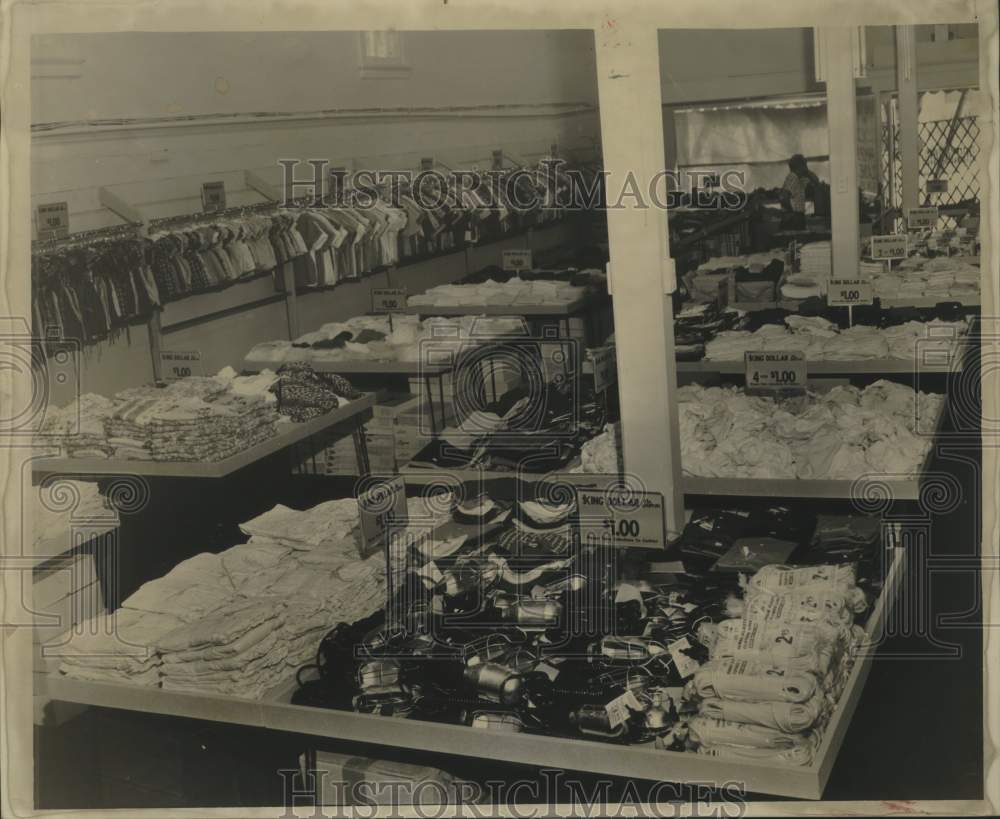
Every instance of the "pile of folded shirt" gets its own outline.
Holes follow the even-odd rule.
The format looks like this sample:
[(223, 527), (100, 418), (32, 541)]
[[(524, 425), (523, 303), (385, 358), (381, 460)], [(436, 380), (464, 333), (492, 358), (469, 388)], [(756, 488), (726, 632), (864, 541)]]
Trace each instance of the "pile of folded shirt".
[(720, 287), (732, 276), (735, 283), (735, 300), (739, 302), (773, 302), (775, 298), (775, 287), (788, 264), (787, 253), (781, 250), (736, 257), (724, 256), (710, 259), (684, 277), (691, 300), (696, 303), (710, 302), (718, 299)]
[(785, 318), (785, 325), (765, 324), (753, 332), (736, 330), (723, 331), (705, 345), (705, 359), (723, 361), (742, 360), (746, 351), (777, 351), (796, 350), (804, 352), (808, 360), (842, 361), (872, 359), (913, 359), (918, 351), (932, 350), (949, 354), (955, 351), (961, 338), (968, 330), (967, 322), (948, 322), (935, 319), (928, 322), (911, 321), (884, 328), (867, 325), (857, 325), (843, 330), (835, 324), (822, 318), (790, 315)]
[(748, 314), (742, 310), (720, 308), (718, 302), (688, 303), (674, 318), (675, 356), (677, 360), (698, 360), (703, 356), (706, 344), (719, 333), (744, 326), (748, 318)]
[(148, 386), (127, 389), (116, 395), (113, 411), (104, 423), (107, 440), (117, 458), (162, 461), (217, 461), (231, 456), (275, 435), (277, 415), (273, 406), (258, 395), (240, 395), (231, 391), (225, 382), (212, 378), (193, 377), (177, 381), (162, 389)]
[(823, 393), (810, 392), (806, 398), (775, 399), (748, 395), (740, 388), (687, 386), (678, 389), (678, 409), (683, 472), (690, 475), (725, 478), (785, 478), (854, 480), (866, 475), (884, 476), (897, 481), (916, 476), (932, 444), (932, 433), (943, 405), (943, 396), (918, 392), (906, 386), (881, 380), (863, 389), (842, 385)]
[[(60, 479), (54, 485), (34, 487), (34, 505), (32, 519), (32, 531), (35, 548), (33, 554), (40, 555), (39, 548), (46, 542), (62, 543), (59, 554), (72, 547), (71, 532), (74, 525), (84, 527), (102, 525), (117, 526), (118, 512), (110, 506), (106, 497), (102, 495), (96, 482)], [(63, 501), (69, 496), (74, 500), (70, 506)]]
[(881, 272), (872, 279), (874, 295), (879, 298), (896, 300), (933, 298), (943, 301), (961, 301), (979, 296), (981, 272), (979, 267), (965, 261), (960, 257), (937, 257), (930, 259), (918, 256), (913, 256), (894, 265), (892, 271)]
[(586, 292), (586, 287), (576, 286), (565, 281), (512, 278), (503, 282), (490, 279), (479, 283), (441, 285), (431, 288), (424, 293), (409, 297), (408, 306), (431, 306), (438, 307), (471, 305), (510, 306), (514, 308), (519, 305), (564, 305), (582, 298)]
[(328, 413), (351, 400), (362, 397), (362, 393), (354, 388), (347, 379), (337, 374), (316, 372), (308, 363), (297, 362), (283, 365), (277, 372), (277, 378), (269, 388), (270, 392), (276, 396), (279, 413), (298, 423), (304, 422)]
[(93, 393), (85, 393), (73, 402), (61, 408), (46, 407), (44, 419), (35, 438), (35, 445), (42, 449), (58, 447), (62, 456), (108, 458), (113, 454), (113, 447), (108, 445), (104, 424), (114, 407), (114, 401)]
[(867, 607), (865, 595), (857, 586), (852, 565), (823, 565), (797, 568), (771, 565), (758, 570), (749, 580), (743, 598), (729, 600), (730, 619), (698, 626), (698, 638), (709, 647), (710, 661), (696, 670), (684, 692), (698, 712), (688, 719), (689, 739), (699, 753), (733, 760), (756, 759), (797, 766), (811, 763), (829, 715), (840, 697), (864, 633), (853, 621)]
[(565, 555), (569, 550), (572, 536), (570, 519), (576, 509), (575, 500), (559, 503), (551, 503), (540, 500), (522, 500), (516, 504), (507, 525), (497, 538), (497, 546), (509, 555)]
[[(131, 682), (177, 690), (199, 691), (254, 698), (287, 681), (291, 668), (312, 661), (323, 635), (338, 622), (354, 622), (375, 613), (384, 604), (385, 564), (381, 550), (366, 559), (359, 558), (356, 531), (358, 520), (356, 499), (331, 501), (301, 512), (280, 505), (240, 526), (252, 539), (217, 554), (203, 553), (180, 563), (166, 575), (143, 584), (114, 614), (88, 620), (84, 639), (74, 639), (61, 654), (60, 672), (77, 678)], [(416, 515), (428, 505), (419, 497), (410, 506)], [(451, 507), (450, 498), (435, 499), (433, 509)]]

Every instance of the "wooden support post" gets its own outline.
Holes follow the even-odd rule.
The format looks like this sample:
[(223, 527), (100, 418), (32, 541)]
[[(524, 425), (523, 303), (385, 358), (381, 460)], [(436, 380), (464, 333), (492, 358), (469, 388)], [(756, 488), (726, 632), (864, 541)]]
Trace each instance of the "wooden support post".
[[(669, 292), (674, 285), (667, 232), (667, 213), (649, 195), (650, 182), (662, 171), (664, 155), (659, 46), (656, 27), (625, 25), (598, 32), (596, 53), (605, 168), (608, 177), (608, 223), (610, 250), (625, 471), (649, 491), (658, 491), (664, 494), (667, 531), (675, 535), (684, 525), (672, 303)], [(632, 191), (628, 178), (636, 179), (645, 203), (628, 194), (621, 197), (621, 207), (609, 207), (619, 201), (618, 191)], [(656, 200), (665, 202), (665, 183), (660, 174)]]
[(902, 192), (901, 204), (903, 211), (919, 206), (919, 160), (917, 70), (915, 28), (911, 26), (896, 26), (896, 60), (899, 127), (899, 138), (902, 167)]

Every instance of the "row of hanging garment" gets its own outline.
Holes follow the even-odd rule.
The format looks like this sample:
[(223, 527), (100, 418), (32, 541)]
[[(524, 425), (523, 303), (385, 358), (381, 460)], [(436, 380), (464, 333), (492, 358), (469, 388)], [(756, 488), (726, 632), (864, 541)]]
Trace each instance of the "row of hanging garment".
[(32, 254), (32, 314), (33, 332), (36, 338), (53, 337), (87, 343), (116, 338), (130, 323), (146, 319), (161, 303), (159, 292), (144, 254), (144, 242), (133, 235), (117, 233), (48, 246)]
[(392, 191), (362, 207), (313, 205), (267, 212), (253, 207), (217, 215), (161, 220), (146, 238), (139, 238), (129, 225), (45, 245), (32, 251), (33, 323), (39, 336), (55, 329), (60, 337), (90, 343), (114, 337), (129, 324), (145, 320), (161, 305), (194, 294), (222, 288), (245, 278), (272, 272), (276, 290), (283, 291), (285, 274), (291, 272), (298, 288), (325, 287), (412, 259), (446, 252), (557, 218), (561, 214), (551, 187), (541, 173), (533, 172), (500, 181), (502, 194), (483, 183), (426, 208), (427, 201), (406, 188)]

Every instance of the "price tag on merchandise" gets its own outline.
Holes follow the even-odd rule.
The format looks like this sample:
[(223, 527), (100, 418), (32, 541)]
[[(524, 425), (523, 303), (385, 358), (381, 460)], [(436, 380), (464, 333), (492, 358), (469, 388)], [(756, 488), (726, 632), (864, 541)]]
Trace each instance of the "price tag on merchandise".
[(609, 545), (618, 548), (633, 547), (663, 549), (666, 542), (666, 531), (663, 494), (655, 492), (635, 491), (625, 487), (610, 487), (604, 491), (577, 488), (578, 520), (581, 544), (585, 546), (590, 542)]
[(903, 234), (890, 234), (879, 236), (873, 236), (871, 240), (870, 259), (905, 259), (907, 255), (907, 236)]
[(829, 306), (869, 306), (873, 304), (873, 289), (870, 281), (859, 279), (831, 279), (828, 283), (827, 301)]
[(220, 181), (209, 182), (203, 183), (201, 192), (202, 202), (202, 208), (204, 212), (214, 212), (223, 210), (226, 206), (226, 196), (224, 182)]
[(406, 307), (407, 299), (407, 290), (404, 288), (385, 288), (381, 289), (372, 289), (371, 293), (372, 303), (372, 312), (381, 314), (394, 312), (398, 312)]
[(505, 271), (521, 272), (532, 269), (532, 251), (529, 249), (518, 249), (514, 250), (502, 250), (501, 268)]
[(948, 193), (948, 179), (929, 179), (926, 184), (926, 189), (927, 193)]
[(789, 351), (759, 352), (747, 351), (745, 355), (745, 387), (748, 392), (757, 391), (805, 392), (807, 381), (807, 365), (804, 353), (797, 351)]
[(925, 228), (932, 228), (936, 225), (939, 215), (938, 207), (920, 207), (906, 209), (906, 217), (907, 227), (909, 230)]
[(667, 649), (681, 678), (685, 679), (693, 675), (700, 667), (700, 663), (683, 652), (692, 648), (686, 636), (680, 639), (668, 645)]
[(42, 240), (59, 239), (66, 238), (69, 234), (68, 202), (60, 202), (38, 205), (36, 209), (37, 229), (37, 239)]
[(167, 381), (175, 381), (187, 377), (204, 375), (202, 366), (201, 355), (199, 351), (161, 351), (159, 355), (162, 377)]
[(596, 393), (601, 393), (617, 381), (616, 349), (612, 344), (599, 348), (588, 350), (588, 354), (592, 362), (594, 371), (594, 387)]
[(640, 711), (645, 710), (642, 704), (631, 690), (626, 690), (626, 692), (609, 702), (605, 707), (608, 716), (609, 724), (612, 729), (616, 728), (627, 720), (629, 716), (629, 709)]
[(401, 530), (407, 527), (407, 503), (404, 479), (400, 475), (380, 482), (359, 494), (357, 498), (360, 524), (358, 549), (360, 557), (367, 558), (386, 545), (386, 534), (391, 526)]

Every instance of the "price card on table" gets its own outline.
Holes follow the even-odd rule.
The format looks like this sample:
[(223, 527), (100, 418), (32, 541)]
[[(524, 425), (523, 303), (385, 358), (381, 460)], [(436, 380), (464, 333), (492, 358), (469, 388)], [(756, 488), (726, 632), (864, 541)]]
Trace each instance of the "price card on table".
[(616, 353), (613, 344), (604, 347), (588, 350), (588, 354), (593, 364), (594, 374), (594, 387), (596, 393), (601, 393), (617, 381)]
[(357, 498), (359, 514), (359, 555), (363, 558), (369, 557), (385, 545), (388, 530), (392, 527), (401, 530), (407, 527), (407, 505), (405, 483), (400, 475), (379, 482), (360, 493)]
[(159, 355), (162, 375), (165, 381), (173, 381), (192, 376), (200, 376), (204, 375), (200, 351), (161, 351)]
[(505, 271), (519, 272), (532, 269), (532, 251), (528, 249), (502, 250), (502, 263), (501, 267)]
[(226, 205), (226, 196), (224, 182), (220, 181), (209, 182), (203, 183), (201, 195), (202, 197), (202, 207), (204, 212), (215, 212), (225, 209)]
[(381, 289), (372, 289), (371, 293), (372, 301), (372, 313), (385, 313), (398, 312), (406, 307), (407, 299), (407, 290), (404, 288), (385, 288)]
[(873, 289), (870, 281), (859, 279), (831, 279), (828, 283), (827, 301), (829, 306), (870, 306), (873, 302)]
[(807, 365), (804, 353), (797, 351), (782, 351), (762, 352), (746, 351), (745, 356), (745, 387), (748, 392), (758, 391), (765, 392), (776, 391), (805, 393), (807, 381)]
[(69, 232), (68, 202), (57, 202), (38, 205), (36, 210), (37, 222), (37, 238), (40, 240), (59, 239), (67, 237)]
[(606, 491), (577, 488), (577, 511), (581, 545), (609, 545), (617, 548), (634, 547), (660, 549), (665, 548), (666, 532), (663, 494), (632, 490), (626, 487), (610, 487)]
[(907, 228), (911, 230), (925, 228), (932, 228), (936, 225), (939, 214), (937, 207), (921, 207), (917, 208), (907, 208), (906, 215)]
[(907, 255), (907, 236), (904, 234), (891, 234), (880, 236), (873, 236), (871, 240), (870, 258), (874, 259), (905, 259)]

